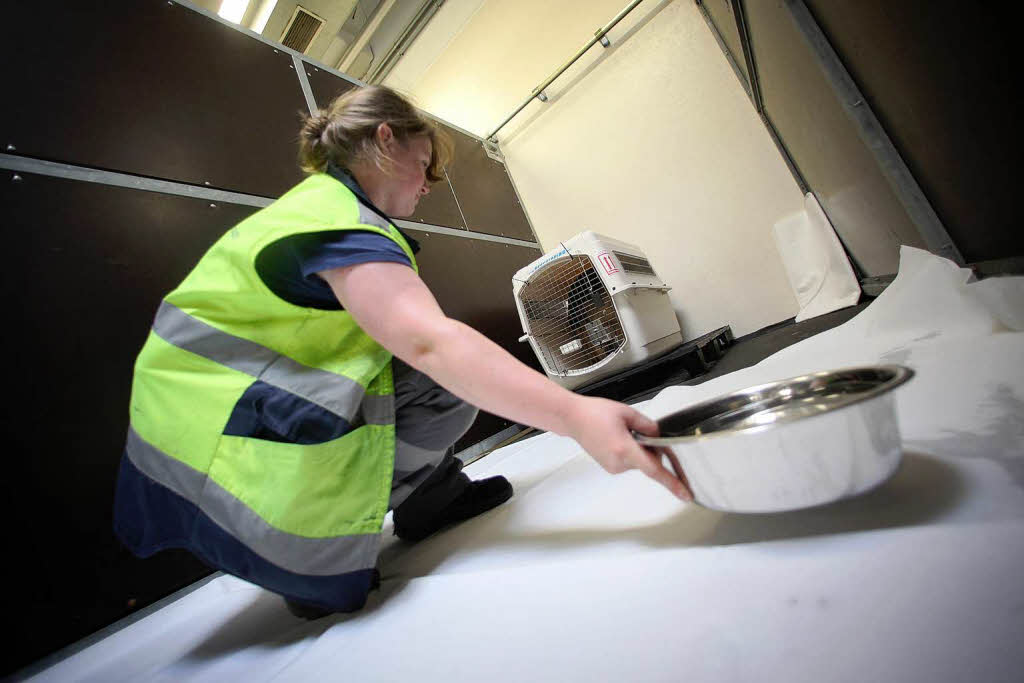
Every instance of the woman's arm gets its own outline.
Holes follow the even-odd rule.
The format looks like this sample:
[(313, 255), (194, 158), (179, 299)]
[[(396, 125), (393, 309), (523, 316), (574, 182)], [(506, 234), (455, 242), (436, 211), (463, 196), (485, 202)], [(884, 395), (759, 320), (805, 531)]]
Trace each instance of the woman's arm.
[(513, 421), (574, 438), (605, 469), (613, 474), (636, 467), (681, 498), (692, 499), (687, 488), (654, 454), (640, 446), (630, 434), (630, 429), (647, 434), (657, 434), (657, 424), (623, 403), (576, 395), (515, 359), (496, 344), (468, 326), (447, 317), (418, 275), (405, 264), (373, 262), (319, 272), (357, 324), (389, 351), (470, 404)]

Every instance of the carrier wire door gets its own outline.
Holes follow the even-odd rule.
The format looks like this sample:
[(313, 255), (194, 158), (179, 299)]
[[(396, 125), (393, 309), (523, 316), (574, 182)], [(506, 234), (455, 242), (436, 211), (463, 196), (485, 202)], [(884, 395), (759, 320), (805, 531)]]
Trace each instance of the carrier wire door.
[(669, 288), (662, 282), (638, 247), (587, 231), (576, 236), (517, 273), (513, 280), (513, 289), (525, 334), (520, 340), (529, 340), (548, 376), (571, 389), (609, 375), (670, 350), (682, 342), (681, 332), (667, 295)]

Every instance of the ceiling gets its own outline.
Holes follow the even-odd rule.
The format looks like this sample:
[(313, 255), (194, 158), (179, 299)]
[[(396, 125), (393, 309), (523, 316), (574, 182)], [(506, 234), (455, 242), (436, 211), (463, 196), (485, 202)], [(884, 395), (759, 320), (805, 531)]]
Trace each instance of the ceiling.
[(365, 82), (380, 83), (400, 57), (445, 0), (232, 0), (194, 0), (194, 5), (218, 14), (224, 6), (235, 4), (241, 14), (240, 26), (260, 33), (269, 40), (281, 43), (298, 8), (322, 20), (323, 24), (303, 52), (313, 60)]

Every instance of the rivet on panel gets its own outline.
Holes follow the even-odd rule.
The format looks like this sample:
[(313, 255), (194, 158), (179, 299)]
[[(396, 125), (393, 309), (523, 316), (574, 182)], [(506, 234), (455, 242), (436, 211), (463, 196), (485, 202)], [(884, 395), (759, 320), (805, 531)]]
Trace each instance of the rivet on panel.
[(216, 204), (212, 203), (208, 205), (210, 206), (208, 207), (212, 208), (216, 208)]
[(16, 149), (15, 145), (11, 144), (9, 144), (6, 146), (6, 150), (9, 151), (15, 151)]
[(22, 177), (20, 175), (16, 174), (14, 174), (12, 178), (13, 181), (21, 181), (22, 179)]

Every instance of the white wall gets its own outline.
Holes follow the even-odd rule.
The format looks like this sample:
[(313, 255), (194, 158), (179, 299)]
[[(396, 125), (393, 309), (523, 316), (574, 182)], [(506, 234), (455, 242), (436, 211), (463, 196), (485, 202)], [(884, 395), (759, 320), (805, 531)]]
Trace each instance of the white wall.
[[(673, 289), (671, 296), (687, 339), (729, 323), (738, 336), (795, 315), (797, 306), (770, 231), (774, 221), (802, 209), (801, 194), (692, 0), (646, 0), (610, 34), (612, 49), (594, 48), (548, 90), (549, 103), (532, 102), (499, 136), (511, 172), (544, 250), (586, 228), (639, 245)], [(625, 5), (624, 0), (568, 0), (554, 4), (545, 0), (449, 0), (406, 56), (411, 66), (398, 68), (389, 83), (412, 95), (419, 105), (439, 117), (480, 135), (486, 134)], [(425, 58), (414, 51), (421, 42), (434, 51)]]

